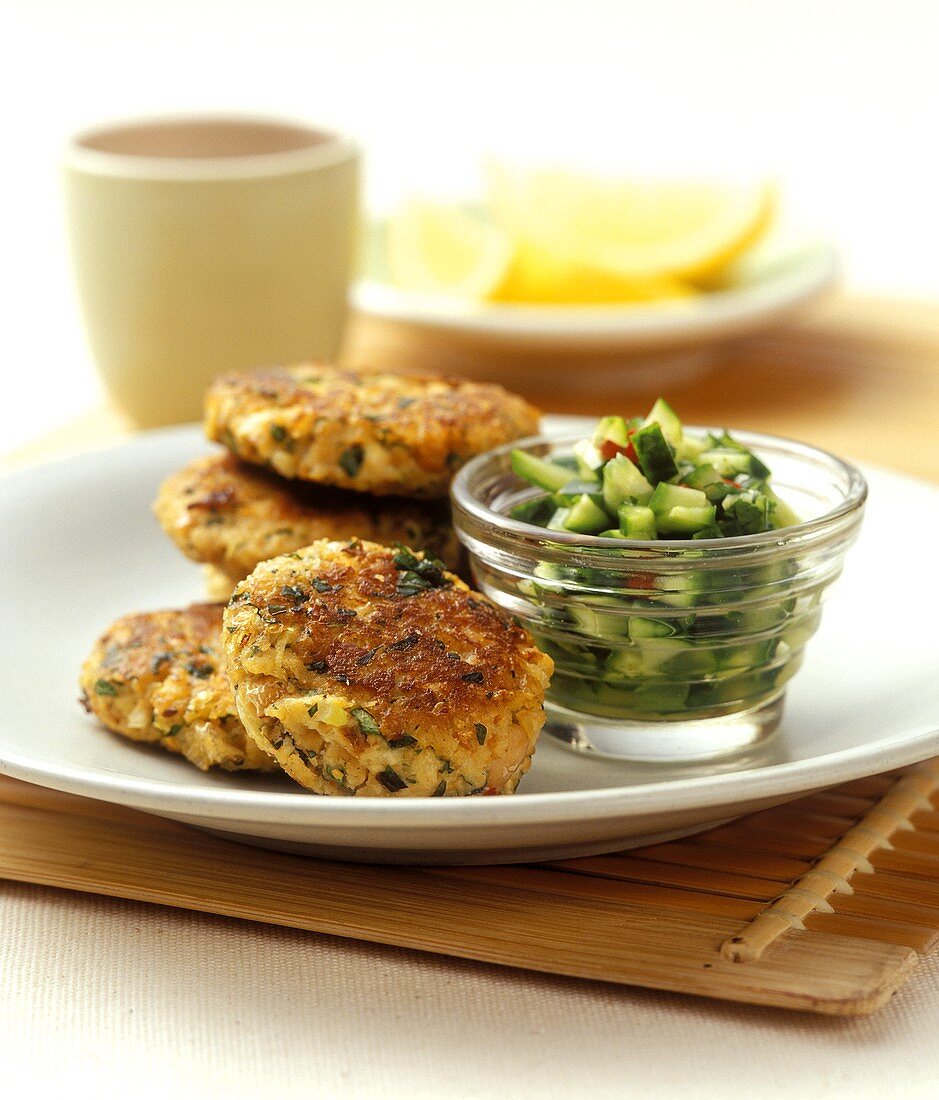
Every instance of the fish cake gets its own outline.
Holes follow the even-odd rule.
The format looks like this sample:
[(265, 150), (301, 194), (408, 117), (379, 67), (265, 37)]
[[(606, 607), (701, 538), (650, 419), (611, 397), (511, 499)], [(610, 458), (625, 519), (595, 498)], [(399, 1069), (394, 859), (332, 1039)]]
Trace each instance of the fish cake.
[(554, 663), (535, 647), (529, 634), (433, 559), (401, 548), (395, 550), (362, 541), (322, 542), (261, 564), (236, 590), (224, 615), (223, 643), (238, 712), (248, 732), (298, 783), (319, 794), (405, 797), (512, 793), (528, 767), (544, 720), (543, 698)]
[(153, 507), (160, 525), (188, 558), (212, 567), (209, 592), (215, 598), (227, 599), (236, 583), (249, 574), (259, 562), (296, 550), (321, 538), (346, 539), (357, 537), (388, 544), (401, 543), (426, 549), (453, 568), (459, 564), (461, 551), (451, 523), (448, 503), (372, 497), (297, 481), (289, 481), (265, 469), (249, 465), (224, 451), (196, 460), (163, 482)]
[(390, 372), (344, 369), (315, 362), (229, 374), (214, 381), (206, 395), (206, 434), (246, 461), (269, 467), (286, 478), (296, 478), (372, 494), (432, 498), (445, 496), (454, 473), (471, 458), (505, 442), (537, 433), (539, 411), (498, 385), (434, 376), (406, 376)]
[(225, 770), (277, 771), (276, 762), (247, 735), (238, 715), (225, 673), (220, 643), (223, 604), (195, 604), (185, 609), (132, 614), (118, 619), (97, 641), (81, 670), (80, 681), (85, 707), (112, 731), (132, 740), (155, 743), (171, 752), (180, 754), (203, 771), (215, 765)]

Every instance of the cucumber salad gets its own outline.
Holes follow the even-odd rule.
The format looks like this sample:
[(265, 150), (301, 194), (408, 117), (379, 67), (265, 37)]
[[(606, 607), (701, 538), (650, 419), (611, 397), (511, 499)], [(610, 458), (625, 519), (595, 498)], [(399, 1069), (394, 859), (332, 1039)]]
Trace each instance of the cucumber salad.
[[(718, 716), (757, 706), (777, 696), (800, 663), (803, 647), (819, 622), (819, 592), (794, 581), (798, 571), (794, 558), (757, 539), (751, 552), (738, 537), (772, 532), (801, 522), (792, 508), (773, 491), (770, 471), (758, 455), (725, 432), (687, 433), (672, 408), (660, 398), (645, 418), (603, 417), (591, 436), (558, 453), (543, 446), (544, 456), (516, 448), (511, 455), (511, 471), (528, 484), (506, 501), (509, 516), (544, 529), (542, 555), (529, 576), (515, 580), (516, 612), (556, 663), (550, 698), (572, 710), (628, 720), (669, 720)], [(622, 547), (586, 537), (575, 544), (550, 539), (550, 531), (622, 540)], [(711, 541), (733, 538), (732, 561)]]
[(687, 435), (669, 403), (659, 398), (646, 418), (603, 417), (591, 438), (576, 443), (572, 460), (546, 460), (520, 450), (512, 451), (513, 472), (546, 492), (511, 508), (510, 516), (552, 530), (630, 539), (718, 538), (766, 532), (800, 522), (791, 508), (777, 497), (769, 484), (770, 470), (757, 456), (733, 439), (726, 431), (699, 439)]

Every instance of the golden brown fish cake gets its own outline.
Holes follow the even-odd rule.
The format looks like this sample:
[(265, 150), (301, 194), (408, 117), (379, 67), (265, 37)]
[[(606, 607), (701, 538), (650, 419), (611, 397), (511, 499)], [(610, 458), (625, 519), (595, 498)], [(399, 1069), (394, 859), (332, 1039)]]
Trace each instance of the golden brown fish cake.
[(188, 558), (213, 566), (210, 593), (226, 600), (237, 582), (249, 574), (258, 563), (322, 539), (347, 539), (356, 537), (387, 544), (402, 543), (428, 550), (454, 568), (460, 561), (460, 551), (446, 502), (409, 501), (398, 498), (378, 498), (298, 481), (288, 481), (267, 470), (241, 462), (226, 451), (198, 459), (163, 482), (153, 508), (161, 526)]
[(81, 671), (80, 682), (86, 707), (113, 731), (136, 741), (151, 742), (183, 756), (203, 771), (216, 765), (226, 770), (277, 770), (276, 762), (247, 736), (238, 715), (224, 669), (223, 655), (219, 648), (223, 608), (222, 604), (195, 604), (186, 609), (133, 614), (120, 618), (99, 638)]
[(325, 541), (261, 564), (237, 589), (225, 612), (223, 638), (236, 705), (247, 731), (300, 784), (321, 794), (429, 796), (512, 793), (529, 765), (544, 718), (543, 699), (553, 665), (551, 659), (537, 650), (527, 632), (430, 558), (359, 541), (342, 543)]
[(270, 467), (286, 478), (297, 478), (373, 494), (431, 498), (445, 496), (453, 474), (471, 458), (505, 442), (537, 432), (539, 414), (528, 402), (497, 385), (431, 376), (405, 376), (390, 372), (342, 369), (316, 362), (225, 375), (214, 382), (206, 395), (206, 434), (246, 461)]

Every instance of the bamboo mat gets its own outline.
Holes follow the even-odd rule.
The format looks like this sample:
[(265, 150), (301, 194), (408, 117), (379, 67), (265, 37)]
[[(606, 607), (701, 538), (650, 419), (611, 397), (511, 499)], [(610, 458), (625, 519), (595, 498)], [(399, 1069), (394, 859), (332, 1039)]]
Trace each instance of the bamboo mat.
[(345, 864), (256, 849), (143, 813), (0, 778), (0, 877), (194, 910), (550, 973), (835, 1015), (866, 1015), (884, 1004), (905, 980), (919, 956), (934, 949), (939, 938), (939, 760), (893, 774), (865, 779), (742, 819), (695, 837), (624, 853), (530, 865), (491, 867), (413, 868)]

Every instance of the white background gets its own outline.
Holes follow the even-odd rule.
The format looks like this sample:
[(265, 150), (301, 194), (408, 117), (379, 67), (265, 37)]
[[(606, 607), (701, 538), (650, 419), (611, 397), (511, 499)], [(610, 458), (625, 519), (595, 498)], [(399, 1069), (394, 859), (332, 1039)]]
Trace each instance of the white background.
[(685, 170), (748, 174), (769, 171), (781, 179), (791, 214), (842, 244), (853, 285), (926, 297), (939, 293), (936, 236), (939, 5), (932, 0), (642, 0), (535, 0), (0, 0), (4, 115), (3, 359), (6, 417), (1, 448), (6, 449), (96, 402), (97, 392), (72, 294), (61, 224), (56, 158), (66, 134), (97, 120), (154, 112), (235, 109), (300, 116), (353, 133), (368, 150), (370, 202), (381, 207), (409, 188), (452, 188), (470, 176), (481, 152), (521, 154), (577, 164), (609, 162), (638, 173)]

